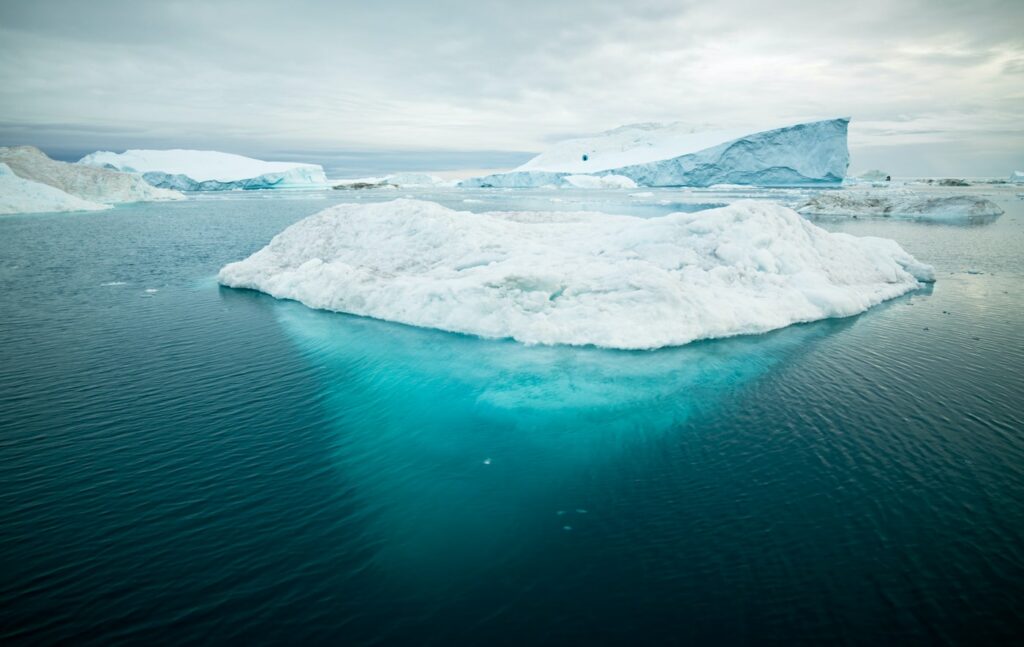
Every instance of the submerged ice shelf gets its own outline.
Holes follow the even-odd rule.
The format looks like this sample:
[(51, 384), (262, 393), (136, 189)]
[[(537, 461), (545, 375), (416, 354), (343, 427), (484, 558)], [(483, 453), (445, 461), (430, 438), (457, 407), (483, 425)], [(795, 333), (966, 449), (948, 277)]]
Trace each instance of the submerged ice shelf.
[(375, 204), (341, 204), (293, 224), (251, 257), (222, 267), (218, 279), (225, 286), (257, 290), (318, 308), (490, 338), (511, 338), (524, 343), (586, 345), (623, 349), (649, 349), (684, 344), (700, 339), (764, 332), (800, 322), (853, 315), (933, 280), (933, 268), (917, 261), (892, 240), (829, 233), (802, 218), (791, 209), (766, 202), (744, 201), (719, 209), (647, 219), (585, 212), (462, 212), (429, 202), (404, 199)]

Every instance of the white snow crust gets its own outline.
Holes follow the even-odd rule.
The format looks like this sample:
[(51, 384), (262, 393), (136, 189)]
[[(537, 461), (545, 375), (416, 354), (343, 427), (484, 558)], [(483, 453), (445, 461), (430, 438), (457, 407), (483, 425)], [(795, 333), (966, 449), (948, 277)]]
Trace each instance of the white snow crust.
[(591, 345), (620, 349), (651, 349), (709, 338), (764, 332), (800, 322), (853, 315), (933, 281), (933, 268), (917, 261), (892, 240), (828, 233), (784, 206), (747, 200), (719, 209), (647, 219), (585, 212), (465, 212), (422, 201), (402, 199), (383, 203), (336, 205), (290, 226), (249, 258), (222, 267), (218, 279), (225, 286), (253, 289), (318, 308), (490, 338), (510, 338), (529, 344)]

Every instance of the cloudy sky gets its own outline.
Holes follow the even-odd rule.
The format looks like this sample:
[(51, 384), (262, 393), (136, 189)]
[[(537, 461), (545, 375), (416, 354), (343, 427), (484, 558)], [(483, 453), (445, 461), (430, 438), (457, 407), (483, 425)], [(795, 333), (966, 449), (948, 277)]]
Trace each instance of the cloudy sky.
[(515, 164), (552, 141), (639, 121), (676, 121), (719, 127), (755, 127), (837, 116), (851, 116), (852, 172), (876, 166), (898, 175), (1002, 175), (1024, 166), (1024, 0), (808, 2), (804, 0), (693, 2), (570, 0), (495, 2), (393, 0), (385, 3), (298, 0), (266, 2), (166, 1), (155, 3), (113, 0), (0, 2), (0, 144), (33, 143), (62, 158), (98, 149), (137, 147), (211, 148), (260, 156), (324, 158), (423, 168)]

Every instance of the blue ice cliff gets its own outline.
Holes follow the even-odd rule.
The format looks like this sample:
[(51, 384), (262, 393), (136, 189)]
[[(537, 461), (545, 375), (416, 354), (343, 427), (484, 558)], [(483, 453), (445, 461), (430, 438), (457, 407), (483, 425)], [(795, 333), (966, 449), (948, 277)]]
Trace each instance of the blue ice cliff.
[(746, 135), (727, 131), (694, 132), (678, 124), (639, 124), (621, 127), (591, 138), (574, 139), (562, 142), (513, 171), (464, 180), (461, 187), (513, 187), (567, 186), (566, 177), (585, 175), (600, 177), (612, 175), (627, 178), (640, 186), (682, 186), (705, 187), (717, 184), (776, 186), (832, 185), (842, 183), (849, 163), (847, 136), (849, 118), (838, 118), (800, 124)]

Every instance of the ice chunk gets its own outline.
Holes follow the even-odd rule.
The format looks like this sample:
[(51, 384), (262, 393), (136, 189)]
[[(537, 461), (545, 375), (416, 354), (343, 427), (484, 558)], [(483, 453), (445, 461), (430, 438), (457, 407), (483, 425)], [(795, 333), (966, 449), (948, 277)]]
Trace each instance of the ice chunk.
[(1024, 183), (1024, 171), (1014, 171), (1010, 176), (1009, 181), (1016, 183)]
[(129, 150), (122, 153), (99, 151), (83, 157), (78, 164), (111, 168), (121, 171), (139, 173), (153, 186), (188, 191), (316, 187), (326, 185), (326, 178), (321, 165), (289, 162), (268, 162), (225, 152), (172, 149), (174, 150)]
[(184, 199), (181, 193), (152, 186), (139, 176), (107, 169), (90, 167), (53, 160), (36, 147), (30, 146), (0, 147), (0, 162), (6, 163), (16, 175), (29, 180), (46, 184), (84, 200), (108, 204), (147, 201)]
[(850, 161), (847, 146), (848, 119), (831, 119), (749, 134), (734, 131), (692, 132), (678, 125), (642, 124), (622, 127), (593, 138), (569, 140), (561, 143), (511, 172), (464, 180), (460, 185), (470, 187), (518, 187), (557, 186), (565, 176), (581, 174), (625, 176), (641, 186), (710, 186), (716, 184), (762, 185), (773, 186), (841, 183)]
[(876, 169), (872, 169), (858, 175), (850, 179), (854, 181), (858, 181), (871, 183), (878, 182), (884, 182), (891, 181), (891, 175), (884, 171)]
[(907, 190), (879, 191), (857, 190), (822, 191), (797, 207), (798, 212), (810, 215), (840, 215), (901, 217), (922, 220), (936, 220), (991, 219), (1003, 214), (1003, 209), (988, 199), (971, 195), (927, 195)]
[(112, 208), (110, 206), (87, 201), (49, 185), (25, 179), (16, 175), (6, 163), (0, 163), (0, 214), (55, 212), (82, 211), (94, 211)]
[(586, 175), (568, 175), (563, 178), (564, 182), (572, 187), (591, 189), (629, 189), (636, 188), (637, 184), (628, 177), (617, 175), (606, 175), (602, 176)]
[(258, 290), (313, 307), (491, 338), (512, 338), (525, 343), (587, 345), (626, 349), (647, 349), (684, 344), (697, 339), (763, 332), (799, 322), (852, 315), (916, 288), (934, 274), (890, 240), (828, 233), (784, 206), (747, 200), (719, 209), (649, 219), (584, 212), (461, 212), (428, 202), (402, 199), (384, 203), (337, 205), (294, 224), (249, 258), (221, 268), (218, 280), (225, 286)]

